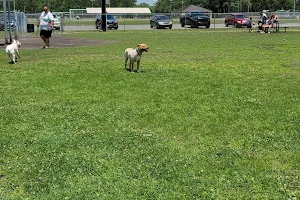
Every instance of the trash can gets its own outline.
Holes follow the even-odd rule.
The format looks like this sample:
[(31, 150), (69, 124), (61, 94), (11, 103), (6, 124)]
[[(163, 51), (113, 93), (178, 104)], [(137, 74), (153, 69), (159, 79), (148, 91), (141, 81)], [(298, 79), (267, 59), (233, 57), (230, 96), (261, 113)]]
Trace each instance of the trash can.
[(34, 32), (34, 24), (27, 24), (27, 31), (28, 33), (33, 32)]

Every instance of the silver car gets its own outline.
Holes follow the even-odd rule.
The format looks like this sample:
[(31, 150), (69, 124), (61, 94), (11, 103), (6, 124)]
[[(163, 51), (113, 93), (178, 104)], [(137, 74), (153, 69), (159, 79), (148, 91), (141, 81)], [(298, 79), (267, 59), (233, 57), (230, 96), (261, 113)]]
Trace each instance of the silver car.
[[(105, 15), (107, 16), (107, 28), (110, 29), (115, 28), (113, 29), (118, 29), (118, 22), (116, 18), (112, 15), (110, 14)], [(102, 24), (102, 14), (98, 14), (96, 18), (95, 24), (96, 28), (97, 29), (101, 28), (100, 29), (102, 28), (101, 22)]]
[(156, 27), (157, 29), (160, 28), (166, 28), (166, 27), (170, 29), (172, 29), (173, 22), (172, 21), (168, 16), (164, 15), (157, 15), (153, 16), (150, 20), (150, 28)]
[(60, 21), (60, 17), (53, 13), (54, 22), (53, 27), (54, 29), (59, 30), (60, 30), (61, 25)]

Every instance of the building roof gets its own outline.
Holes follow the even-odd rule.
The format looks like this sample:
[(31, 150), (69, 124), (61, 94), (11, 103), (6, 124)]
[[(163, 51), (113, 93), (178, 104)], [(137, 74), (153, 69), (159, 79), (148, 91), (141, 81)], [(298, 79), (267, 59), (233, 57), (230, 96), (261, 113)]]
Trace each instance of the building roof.
[[(136, 7), (134, 8), (130, 8), (126, 7), (118, 8), (107, 7), (106, 9), (107, 13), (116, 14), (140, 14), (151, 13), (150, 9), (148, 8), (140, 8)], [(102, 13), (102, 11), (101, 7), (95, 7), (91, 8), (86, 8), (87, 13), (90, 14), (95, 14)]]
[[(184, 8), (183, 12), (190, 11), (194, 11), (198, 10), (196, 11), (201, 11), (205, 13), (212, 13), (212, 10), (211, 10), (204, 8), (194, 5), (190, 5), (185, 7)], [(178, 9), (173, 12), (182, 12), (182, 9)]]

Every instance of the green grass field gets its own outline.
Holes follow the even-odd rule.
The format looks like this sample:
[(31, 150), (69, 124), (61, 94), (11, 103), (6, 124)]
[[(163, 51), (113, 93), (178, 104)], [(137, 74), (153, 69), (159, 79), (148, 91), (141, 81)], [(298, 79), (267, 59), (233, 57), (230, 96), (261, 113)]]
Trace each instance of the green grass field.
[[(60, 48), (27, 50), (21, 49), (21, 58), (16, 66), (8, 64), (5, 53), (1, 52), (0, 81), (0, 199), (163, 199), (298, 199), (300, 195), (300, 84), (299, 30), (290, 30), (286, 33), (261, 34), (242, 31), (203, 29), (187, 30), (123, 31), (73, 33), (69, 36), (115, 41), (115, 43), (102, 46)], [(142, 55), (142, 73), (130, 73), (124, 70), (123, 52), (126, 47), (135, 47), (139, 43), (147, 43), (150, 47), (149, 52)]]

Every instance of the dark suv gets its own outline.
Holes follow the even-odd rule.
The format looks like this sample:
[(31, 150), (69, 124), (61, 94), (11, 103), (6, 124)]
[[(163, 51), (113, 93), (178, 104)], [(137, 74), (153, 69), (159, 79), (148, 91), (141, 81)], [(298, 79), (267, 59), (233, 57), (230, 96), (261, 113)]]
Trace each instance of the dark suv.
[(186, 12), (181, 14), (180, 19), (180, 23), (183, 28), (185, 25), (189, 25), (193, 28), (198, 28), (198, 26), (206, 26), (204, 27), (209, 28), (210, 26), (210, 19), (204, 12), (200, 11), (188, 11)]
[(250, 25), (250, 22), (248, 18), (248, 16), (247, 18), (244, 14), (238, 13), (234, 13), (236, 14), (228, 14), (225, 19), (225, 26), (228, 27), (230, 25), (232, 25), (237, 28), (242, 28), (240, 27), (247, 26), (249, 29)]
[[(113, 15), (109, 14), (105, 15), (107, 16), (107, 28), (110, 29), (115, 28), (113, 29), (118, 29), (118, 22)], [(96, 18), (95, 25), (97, 30), (98, 29), (103, 27), (101, 25), (102, 21), (102, 14), (98, 14)]]

